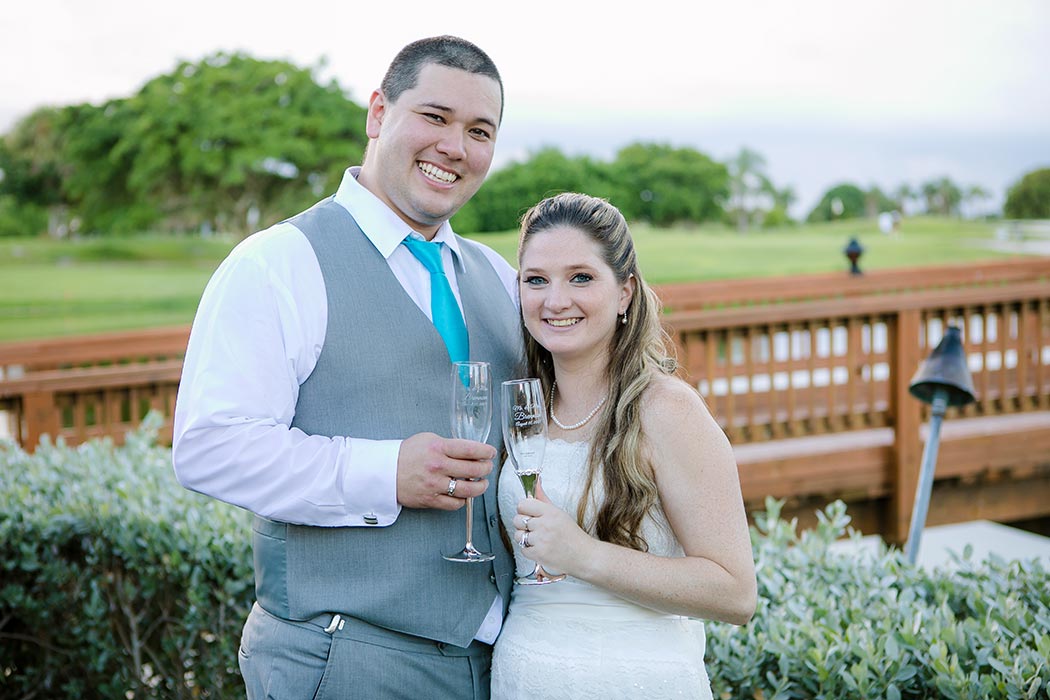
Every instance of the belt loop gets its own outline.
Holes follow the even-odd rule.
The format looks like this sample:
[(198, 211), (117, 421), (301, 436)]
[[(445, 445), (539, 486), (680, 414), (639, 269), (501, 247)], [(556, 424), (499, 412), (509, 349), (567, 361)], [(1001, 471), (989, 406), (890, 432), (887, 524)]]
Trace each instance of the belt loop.
[(330, 635), (334, 634), (338, 630), (342, 630), (345, 624), (345, 620), (342, 619), (340, 614), (335, 614), (332, 619), (329, 625), (322, 630)]

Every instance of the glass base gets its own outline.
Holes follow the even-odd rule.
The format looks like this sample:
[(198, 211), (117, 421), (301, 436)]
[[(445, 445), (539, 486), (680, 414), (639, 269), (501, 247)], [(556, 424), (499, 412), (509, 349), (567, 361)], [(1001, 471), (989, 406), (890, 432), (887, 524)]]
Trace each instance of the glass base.
[(459, 552), (452, 554), (442, 554), (443, 558), (448, 561), (470, 563), (479, 563), (491, 561), (495, 559), (495, 555), (491, 553), (481, 552), (472, 546), (468, 546)]
[(557, 582), (562, 580), (567, 576), (564, 574), (551, 575), (544, 571), (541, 567), (537, 566), (532, 573), (526, 576), (516, 578), (515, 583), (522, 585), (542, 585)]

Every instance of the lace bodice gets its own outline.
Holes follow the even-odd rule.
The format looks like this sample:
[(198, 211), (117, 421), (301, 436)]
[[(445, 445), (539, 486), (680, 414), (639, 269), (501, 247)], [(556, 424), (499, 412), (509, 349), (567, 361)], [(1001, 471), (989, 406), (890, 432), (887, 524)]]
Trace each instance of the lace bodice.
[[(562, 581), (542, 586), (514, 586), (509, 614), (496, 645), (492, 670), (492, 700), (615, 698), (712, 698), (704, 662), (706, 642), (702, 621), (661, 613), (635, 604), (612, 593), (570, 576)], [(555, 439), (547, 442), (541, 477), (544, 491), (554, 504), (575, 517), (585, 477), (588, 445)], [(641, 531), (651, 553), (664, 556), (684, 556), (662, 512), (658, 508), (643, 521)], [(502, 469), (499, 481), (499, 509), (505, 528), (513, 533), (512, 521), (524, 492), (509, 463)], [(526, 575), (533, 566), (514, 544), (517, 573)], [(599, 485), (592, 502), (597, 502), (601, 495)]]
[[(552, 502), (575, 518), (586, 476), (589, 443), (553, 439), (547, 441), (543, 463), (543, 470), (540, 477), (544, 492)], [(682, 556), (683, 552), (661, 510), (657, 508), (642, 523), (641, 533), (648, 544), (650, 553), (662, 556)], [(524, 497), (524, 491), (513, 469), (513, 465), (509, 461), (501, 471), (499, 483), (499, 512), (505, 528), (509, 534), (514, 530), (512, 521), (519, 501)], [(595, 503), (599, 503), (602, 495), (601, 482), (599, 478), (595, 483), (587, 517), (594, 517)], [(523, 557), (519, 548), (515, 546), (515, 560), (519, 572), (526, 573), (532, 569), (532, 563)]]

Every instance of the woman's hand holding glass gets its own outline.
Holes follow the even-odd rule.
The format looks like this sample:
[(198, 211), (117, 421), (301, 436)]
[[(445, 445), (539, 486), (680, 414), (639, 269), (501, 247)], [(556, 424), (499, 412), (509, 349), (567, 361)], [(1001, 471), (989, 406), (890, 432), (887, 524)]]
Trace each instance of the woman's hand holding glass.
[[(542, 467), (547, 438), (547, 422), (541, 385), (537, 378), (503, 381), (501, 399), (504, 440), (510, 460), (528, 498), (535, 498), (537, 483)], [(537, 563), (533, 572), (526, 576), (517, 578), (516, 583), (523, 585), (545, 584), (562, 580), (566, 576), (548, 574)], [(527, 521), (517, 543), (527, 557), (530, 545)]]

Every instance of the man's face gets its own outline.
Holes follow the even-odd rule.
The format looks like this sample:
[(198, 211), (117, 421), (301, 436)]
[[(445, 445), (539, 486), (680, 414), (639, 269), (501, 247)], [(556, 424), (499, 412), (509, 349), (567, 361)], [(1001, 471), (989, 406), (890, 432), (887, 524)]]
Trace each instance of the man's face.
[(358, 181), (386, 203), (412, 228), (428, 238), (480, 189), (492, 161), (501, 105), (499, 84), (493, 78), (429, 63), (421, 69), (416, 87), (401, 94), (396, 103), (389, 102), (380, 90), (373, 93), (369, 106), (366, 131), (371, 140)]

